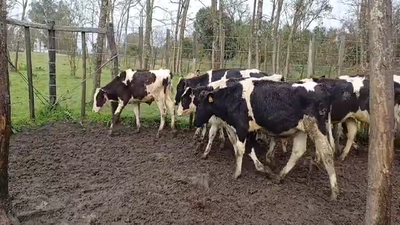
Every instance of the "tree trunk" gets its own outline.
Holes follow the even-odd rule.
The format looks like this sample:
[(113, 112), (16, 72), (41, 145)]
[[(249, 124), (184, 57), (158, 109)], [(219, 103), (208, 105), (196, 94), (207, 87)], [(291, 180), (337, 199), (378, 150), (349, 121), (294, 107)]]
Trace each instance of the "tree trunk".
[(253, 11), (251, 25), (251, 32), (249, 40), (248, 60), (248, 68), (251, 68), (252, 52), (254, 36), (254, 28), (255, 22), (256, 8), (257, 0), (254, 0), (253, 7)]
[(295, 4), (295, 13), (293, 17), (293, 20), (289, 36), (287, 42), (286, 56), (285, 65), (284, 78), (286, 81), (289, 72), (290, 58), (292, 42), (293, 42), (293, 37), (297, 28), (298, 24), (300, 20), (300, 17), (302, 13), (301, 11), (303, 6), (304, 0), (297, 0)]
[[(2, 57), (0, 60), (0, 224), (10, 224), (10, 221), (7, 215), (8, 210), (8, 193), (8, 164), (9, 148), (9, 144), (11, 133), (11, 118), (10, 95), (9, 82), (8, 61), (6, 57)], [(0, 52), (4, 55), (7, 51), (7, 27), (6, 18), (7, 14), (6, 7), (6, 0), (2, 0), (0, 5), (1, 17), (0, 48)]]
[(255, 34), (255, 43), (256, 63), (256, 68), (258, 69), (260, 68), (260, 64), (259, 59), (260, 61), (260, 54), (259, 56), (260, 51), (259, 46), (259, 32), (261, 30), (262, 14), (263, 0), (258, 0), (257, 7), (257, 20)]
[(281, 13), (283, 4), (283, 0), (278, 0), (278, 5), (275, 18), (273, 32), (273, 44), (272, 63), (272, 67), (273, 73), (277, 73), (279, 69), (278, 63), (279, 59), (278, 54), (278, 41), (279, 37), (278, 30), (279, 26), (280, 18)]
[(369, 3), (370, 20), (369, 24), (371, 41), (370, 50), (371, 55), (370, 66), (370, 131), (368, 161), (368, 182), (365, 224), (370, 225), (391, 225), (391, 206), (393, 165), (394, 151), (394, 99), (393, 74), (392, 70), (393, 56), (392, 31), (392, 4), (391, 0), (386, 1), (376, 0), (370, 0)]
[[(23, 30), (20, 26), (17, 32), (17, 38), (16, 49), (15, 62), (14, 64), (17, 69), (18, 69), (19, 51), (20, 43)], [(24, 21), (27, 7), (28, 3), (28, 0), (22, 0), (22, 9), (21, 20)], [(15, 68), (12, 68), (12, 70), (15, 70)]]
[[(128, 63), (128, 59), (129, 57), (127, 56), (128, 42), (128, 29), (129, 19), (130, 11), (132, 0), (129, 0), (128, 7), (126, 15), (125, 28), (124, 26), (125, 30), (124, 33), (125, 33), (124, 50), (124, 57), (125, 67), (129, 67)], [(134, 66), (135, 68), (136, 66), (136, 61)]]
[[(94, 83), (93, 87), (92, 96), (94, 96), (95, 90), (100, 87), (101, 83), (101, 75), (102, 71), (101, 67), (103, 60), (104, 46), (104, 42), (105, 34), (97, 34), (96, 49), (96, 60), (95, 71), (97, 71), (94, 75)], [(101, 0), (100, 13), (100, 15), (98, 27), (101, 28), (106, 28), (106, 24), (108, 16), (107, 13), (108, 15), (109, 0)]]
[(221, 67), (220, 66), (218, 62), (219, 61), (218, 52), (218, 46), (217, 41), (218, 43), (218, 37), (217, 32), (218, 34), (217, 11), (217, 0), (212, 0), (211, 8), (212, 14), (213, 28), (213, 32), (212, 51), (212, 69), (216, 69)]
[(144, 64), (144, 68), (147, 69), (149, 68), (149, 61), (151, 53), (151, 44), (152, 24), (152, 17), (154, 0), (146, 0), (146, 26), (144, 42), (145, 42), (145, 51)]
[[(178, 5), (178, 10), (176, 20), (174, 36), (174, 42), (173, 40), (174, 45), (173, 50), (173, 72), (176, 72), (177, 70), (177, 66), (178, 44), (178, 40), (179, 24), (183, 9), (183, 1), (185, 0), (179, 0)], [(169, 66), (168, 64), (167, 67)]]
[(224, 38), (225, 34), (224, 36), (223, 15), (223, 9), (224, 5), (223, 1), (225, 0), (219, 0), (219, 8), (218, 12), (219, 18), (218, 39), (219, 49), (219, 68), (223, 68), (224, 66), (224, 54), (225, 56), (224, 49), (225, 45)]
[(359, 29), (360, 33), (359, 38), (360, 36), (360, 58), (361, 70), (362, 72), (366, 72), (368, 67), (367, 59), (368, 51), (368, 38), (369, 40), (368, 33), (368, 0), (361, 0), (360, 8), (359, 23)]
[(176, 71), (181, 74), (182, 72), (182, 58), (183, 46), (184, 36), (186, 25), (186, 20), (188, 12), (190, 1), (191, 0), (184, 0), (183, 3), (182, 8), (183, 6), (183, 11), (181, 20), (179, 37), (179, 45), (177, 57), (177, 66)]

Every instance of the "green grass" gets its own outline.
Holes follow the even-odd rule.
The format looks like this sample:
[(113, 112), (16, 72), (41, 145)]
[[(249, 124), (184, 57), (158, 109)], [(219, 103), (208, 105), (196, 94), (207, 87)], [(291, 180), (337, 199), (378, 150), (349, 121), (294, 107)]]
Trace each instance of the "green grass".
[[(63, 120), (80, 121), (81, 100), (82, 66), (82, 60), (78, 61), (78, 69), (75, 77), (70, 74), (70, 67), (68, 57), (62, 54), (57, 54), (56, 63), (56, 75), (57, 95), (59, 107), (51, 109), (46, 102), (42, 102), (41, 98), (35, 95), (35, 113), (36, 117), (35, 121), (29, 120), (29, 106), (28, 85), (21, 76), (26, 77), (26, 63), (25, 52), (19, 54), (18, 72), (10, 72), (10, 84), (12, 120), (13, 129), (16, 131), (22, 128)], [(49, 81), (48, 74), (48, 57), (47, 53), (38, 53), (32, 52), (32, 58), (33, 80), (34, 86), (47, 102), (49, 98), (48, 96), (49, 90), (48, 85)], [(87, 89), (86, 96), (86, 117), (85, 121), (96, 122), (109, 123), (111, 118), (111, 111), (108, 104), (97, 114), (92, 112), (92, 96), (93, 83), (92, 74), (94, 71), (94, 66), (88, 61), (87, 68), (88, 66), (87, 74), (88, 78), (86, 82)], [(159, 112), (155, 103), (149, 105), (145, 104), (141, 104), (141, 113), (140, 117), (143, 126), (147, 126), (158, 125), (160, 120)], [(121, 115), (122, 123), (129, 124), (134, 124), (133, 108), (129, 104), (124, 110)], [(101, 85), (104, 85), (111, 80), (111, 73), (109, 67), (103, 67)], [(185, 117), (178, 117), (177, 125), (186, 126), (188, 119)], [(174, 88), (177, 83), (179, 77), (175, 76), (173, 80)], [(9, 53), (13, 62), (15, 58), (15, 53)], [(167, 113), (167, 125), (169, 126), (170, 117)]]
[[(34, 86), (40, 94), (35, 95), (35, 111), (36, 117), (35, 121), (29, 120), (29, 109), (28, 86), (23, 77), (26, 79), (26, 63), (25, 52), (19, 52), (18, 72), (10, 72), (10, 83), (12, 115), (12, 122), (14, 130), (55, 121), (65, 120), (80, 121), (82, 71), (82, 60), (78, 59), (75, 76), (71, 75), (71, 71), (68, 56), (63, 54), (57, 54), (56, 63), (56, 81), (57, 89), (58, 107), (54, 109), (50, 109), (47, 103), (49, 90), (48, 85), (49, 81), (48, 70), (48, 53), (42, 53), (32, 52), (32, 58), (33, 80)], [(111, 112), (108, 104), (101, 110), (99, 114), (95, 114), (91, 110), (93, 83), (92, 75), (94, 71), (94, 66), (88, 58), (87, 64), (86, 99), (86, 121), (96, 122), (109, 123), (111, 118)], [(160, 120), (157, 106), (154, 102), (153, 105), (141, 104), (141, 119), (143, 126), (154, 125), (158, 125)], [(292, 80), (304, 77), (307, 69), (305, 65), (293, 65), (289, 79)], [(134, 124), (133, 110), (131, 105), (128, 105), (121, 115), (122, 122), (126, 124)], [(326, 66), (316, 68), (316, 76), (336, 73), (335, 68)], [(101, 85), (104, 85), (111, 80), (111, 73), (108, 64), (102, 71)], [(209, 70), (209, 63), (205, 60), (200, 60), (199, 67), (201, 71)], [(187, 126), (188, 117), (178, 117), (177, 126)], [(192, 67), (191, 60), (184, 60), (183, 66), (185, 71), (189, 71)], [(240, 62), (232, 61), (227, 64), (227, 67), (238, 67)], [(174, 73), (173, 85), (174, 93), (179, 76)], [(15, 61), (15, 53), (11, 51), (10, 56), (13, 62)], [(133, 64), (132, 58), (129, 58), (128, 64)], [(161, 66), (161, 62), (157, 62), (156, 68)], [(121, 68), (130, 67), (135, 67), (131, 65), (125, 66), (121, 66)], [(39, 95), (44, 96), (45, 101), (41, 100)], [(120, 63), (126, 62), (122, 57)], [(167, 116), (167, 122), (169, 122), (169, 116)], [(346, 70), (344, 73), (351, 72)]]

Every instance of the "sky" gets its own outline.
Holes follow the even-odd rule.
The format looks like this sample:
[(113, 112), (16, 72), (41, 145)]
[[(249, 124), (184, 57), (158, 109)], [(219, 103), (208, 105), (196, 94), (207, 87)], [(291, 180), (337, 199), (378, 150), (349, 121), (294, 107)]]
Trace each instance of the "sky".
[[(177, 4), (170, 3), (170, 0), (155, 0), (155, 8), (153, 14), (154, 19), (153, 22), (153, 27), (163, 28), (164, 27), (173, 30), (173, 26), (170, 21), (171, 13), (174, 19), (175, 19), (177, 8)], [(338, 19), (346, 17), (346, 13), (348, 12), (349, 8), (338, 0), (329, 0), (329, 1), (333, 8), (330, 18), (324, 18), (321, 25), (325, 27), (332, 27), (337, 28), (342, 25)], [(194, 18), (196, 14), (199, 9), (205, 6), (211, 6), (211, 0), (191, 0), (188, 15), (189, 18)], [(131, 11), (130, 15), (132, 15), (130, 22), (130, 33), (134, 29), (137, 33), (137, 27), (139, 27), (139, 18), (138, 9), (133, 8)], [(8, 16), (16, 19), (19, 19), (23, 8), (19, 5), (7, 14)], [(272, 8), (272, 4), (270, 0), (264, 0), (263, 11), (263, 15), (271, 15)], [(250, 13), (252, 12), (253, 4), (253, 0), (247, 0), (247, 4), (249, 5)], [(114, 11), (114, 19), (117, 20), (118, 18), (118, 11)], [(310, 26), (311, 29), (317, 25), (317, 22), (313, 22)], [(90, 52), (91, 47), (92, 46), (88, 46)], [(29, 2), (28, 4), (28, 11), (29, 9)], [(33, 0), (27, 0), (30, 2)]]
[[(156, 7), (153, 14), (156, 20), (152, 21), (154, 26), (166, 26), (162, 23), (158, 20), (165, 20), (170, 16), (164, 11), (165, 10), (175, 12), (176, 12), (177, 5), (172, 3), (168, 0), (156, 0), (155, 5), (159, 7), (159, 8)], [(331, 5), (333, 6), (332, 17), (339, 18), (343, 18), (348, 10), (347, 6), (337, 0), (329, 0)], [(194, 18), (197, 11), (201, 8), (205, 6), (211, 6), (211, 0), (191, 0), (190, 4), (189, 13), (188, 17)], [(335, 19), (325, 18), (323, 21), (323, 25), (326, 27), (340, 27), (340, 22)], [(268, 1), (264, 1), (263, 10), (264, 15), (271, 15), (272, 6), (271, 1), (267, 0)], [(10, 17), (16, 18), (20, 17), (21, 11), (22, 13), (22, 9), (20, 6), (13, 9), (9, 14)], [(253, 0), (246, 0), (252, 13), (253, 4)], [(139, 24), (139, 19), (133, 21), (134, 24)], [(312, 26), (313, 27), (317, 25), (315, 22)], [(161, 6), (164, 10), (162, 10)]]

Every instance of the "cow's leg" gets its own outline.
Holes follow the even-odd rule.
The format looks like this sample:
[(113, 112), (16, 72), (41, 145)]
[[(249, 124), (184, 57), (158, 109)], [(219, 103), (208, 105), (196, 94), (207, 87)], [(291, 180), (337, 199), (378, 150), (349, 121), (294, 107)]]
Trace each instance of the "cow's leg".
[(355, 120), (352, 118), (347, 118), (345, 122), (347, 129), (347, 139), (345, 148), (344, 148), (342, 153), (340, 156), (340, 160), (343, 161), (349, 152), (351, 148), (357, 133), (357, 126)]
[(224, 148), (225, 144), (225, 137), (223, 129), (223, 127), (220, 123), (219, 128), (220, 126), (219, 130), (219, 134), (220, 134), (219, 138), (221, 143), (220, 142), (219, 149), (222, 150)]
[(171, 128), (173, 131), (174, 132), (176, 131), (175, 126), (175, 114), (174, 103), (171, 99), (170, 94), (170, 90), (166, 95), (166, 104), (168, 108), (170, 116), (171, 116)]
[(115, 111), (112, 118), (112, 123), (110, 127), (109, 134), (111, 136), (113, 132), (113, 129), (116, 123), (119, 118), (122, 111), (126, 105), (128, 101), (124, 102), (125, 101), (120, 100), (118, 103), (117, 109)]
[(332, 200), (336, 200), (339, 193), (339, 189), (338, 187), (336, 174), (334, 166), (334, 151), (331, 145), (330, 144), (327, 136), (322, 134), (320, 130), (318, 128), (316, 124), (315, 124), (308, 133), (309, 133), (311, 138), (314, 142), (316, 147), (316, 151), (317, 151), (321, 159), (328, 174), (330, 182), (331, 190), (332, 191), (330, 199)]
[(228, 126), (230, 125), (226, 125), (225, 128), (226, 131), (229, 139), (233, 147), (235, 155), (235, 157), (237, 153), (236, 142), (237, 141), (235, 132), (234, 131), (231, 127)]
[(324, 165), (329, 177), (331, 188), (332, 193), (331, 194), (331, 200), (336, 200), (339, 193), (339, 189), (337, 183), (337, 179), (333, 161), (334, 159), (334, 150), (329, 142), (327, 130), (325, 135), (321, 132), (317, 123), (315, 119), (311, 118), (306, 118), (302, 121), (304, 121), (304, 127), (307, 133), (315, 145), (316, 151), (320, 157)]
[(341, 150), (340, 139), (342, 132), (342, 125), (341, 123), (337, 123), (332, 126), (334, 126), (335, 134), (335, 152), (339, 153)]
[(193, 136), (193, 139), (195, 139), (199, 138), (199, 134), (200, 134), (202, 130), (202, 126), (201, 128), (196, 128), (195, 132)]
[(134, 103), (133, 105), (133, 109), (135, 116), (136, 125), (137, 129), (136, 129), (135, 133), (139, 133), (140, 131), (141, 126), (140, 119), (140, 104), (138, 103)]
[(212, 143), (217, 133), (219, 128), (216, 124), (212, 124), (210, 129), (209, 132), (209, 136), (207, 145), (205, 150), (201, 158), (204, 159), (206, 159), (208, 154), (209, 154), (210, 151), (212, 146)]
[(194, 114), (192, 111), (189, 116), (189, 129), (192, 129), (193, 125), (193, 120)]
[(288, 162), (287, 163), (280, 173), (280, 176), (282, 180), (291, 170), (306, 151), (307, 135), (305, 132), (299, 131), (294, 135), (293, 142), (293, 147), (291, 155)]
[(274, 157), (276, 142), (274, 137), (270, 137), (269, 149), (266, 154), (266, 163), (271, 164), (272, 164), (272, 161)]
[(327, 126), (329, 137), (329, 142), (331, 145), (332, 149), (336, 150), (334, 149), (336, 149), (335, 145), (335, 141), (333, 137), (332, 131), (333, 127), (332, 128), (331, 113), (331, 108), (330, 111), (328, 115), (328, 121)]
[(164, 102), (165, 101), (161, 98), (162, 99), (157, 99), (157, 105), (159, 109), (160, 115), (160, 125), (158, 131), (156, 135), (156, 138), (159, 138), (160, 137), (160, 133), (163, 128), (164, 128), (165, 124), (165, 120), (166, 112)]
[[(118, 102), (116, 101), (111, 101), (110, 105), (111, 103), (111, 110), (113, 116), (118, 106)], [(118, 121), (117, 119), (116, 124), (119, 124), (120, 122), (120, 117), (118, 117)]]
[(287, 145), (288, 139), (286, 138), (281, 138), (280, 140), (282, 148), (282, 150), (285, 154), (287, 151)]
[(240, 177), (242, 169), (242, 165), (243, 157), (245, 150), (245, 146), (246, 140), (245, 138), (242, 142), (237, 136), (236, 146), (237, 150), (236, 159), (236, 167), (234, 175), (234, 179), (236, 179)]
[(279, 180), (279, 176), (277, 174), (273, 173), (271, 169), (266, 165), (264, 166), (258, 159), (255, 153), (254, 148), (252, 148), (250, 153), (249, 154), (250, 158), (252, 159), (256, 169), (257, 170), (261, 172), (265, 173), (271, 178), (275, 180)]

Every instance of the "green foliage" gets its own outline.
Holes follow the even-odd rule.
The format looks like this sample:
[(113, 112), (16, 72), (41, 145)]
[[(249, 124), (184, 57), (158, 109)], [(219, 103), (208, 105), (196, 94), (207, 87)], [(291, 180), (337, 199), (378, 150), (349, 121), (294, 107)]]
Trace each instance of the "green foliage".
[[(211, 7), (202, 8), (197, 12), (194, 25), (195, 31), (198, 35), (198, 39), (201, 46), (204, 50), (208, 50), (212, 49), (212, 44), (214, 35), (219, 35), (217, 34), (213, 34), (213, 27), (212, 12)], [(225, 32), (226, 41), (225, 42), (225, 54), (224, 59), (232, 59), (237, 53), (237, 37), (235, 37), (235, 21), (229, 17), (226, 13), (223, 13), (222, 20), (222, 25)], [(211, 57), (211, 51), (207, 51), (206, 54), (209, 57)], [(219, 27), (219, 22), (217, 19), (217, 23)]]
[[(72, 26), (76, 25), (74, 18), (74, 13), (70, 5), (63, 1), (49, 0), (35, 0), (30, 3), (30, 7), (28, 12), (28, 16), (31, 21), (43, 24), (47, 24), (53, 20), (57, 25), (65, 25)], [(69, 32), (56, 32), (56, 49), (69, 52), (77, 50), (77, 33)], [(47, 30), (36, 30), (33, 34), (32, 43), (36, 37), (43, 43), (48, 43), (48, 37)]]

